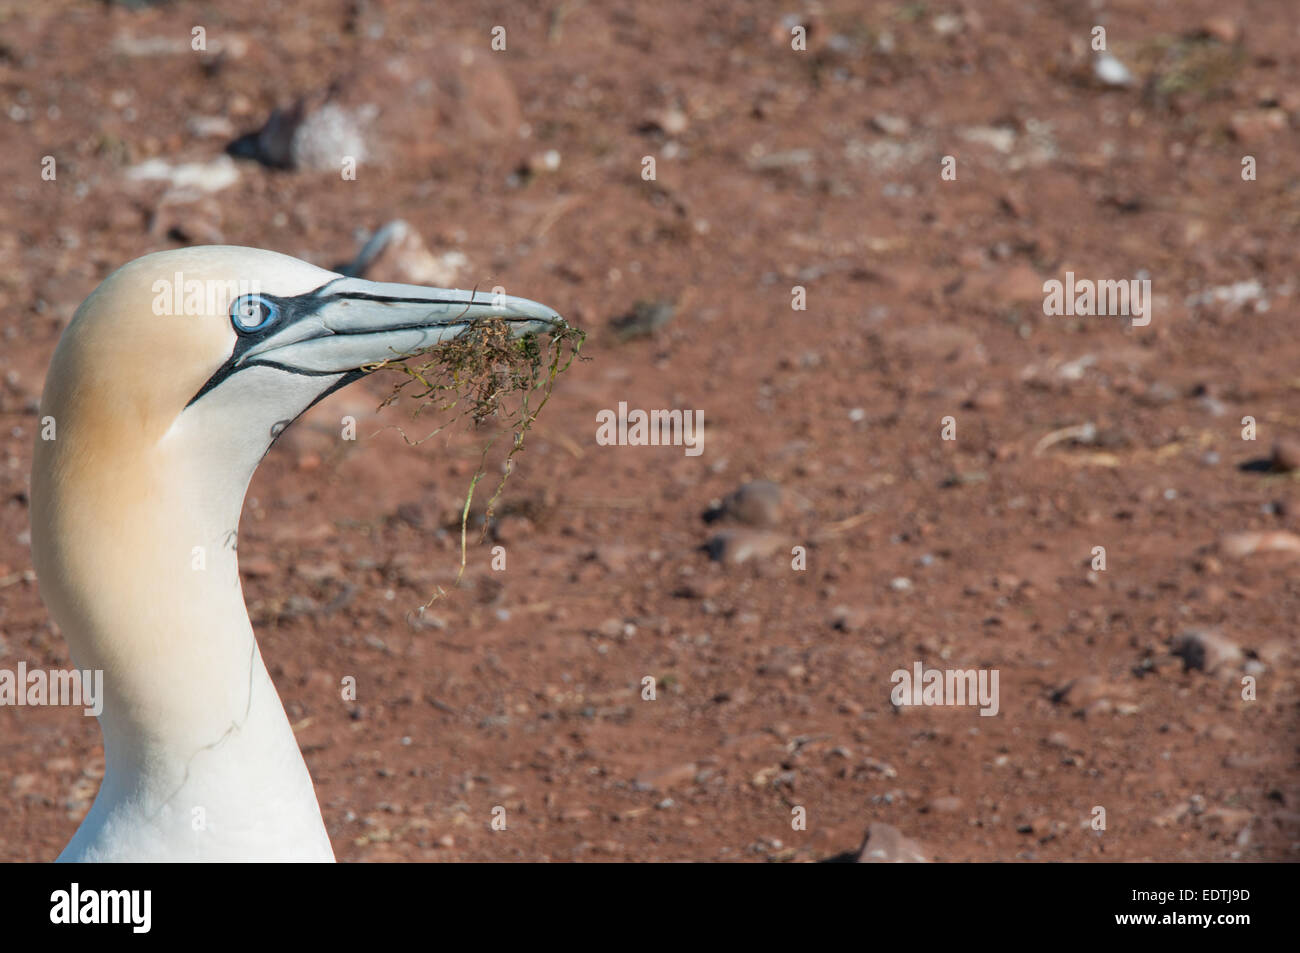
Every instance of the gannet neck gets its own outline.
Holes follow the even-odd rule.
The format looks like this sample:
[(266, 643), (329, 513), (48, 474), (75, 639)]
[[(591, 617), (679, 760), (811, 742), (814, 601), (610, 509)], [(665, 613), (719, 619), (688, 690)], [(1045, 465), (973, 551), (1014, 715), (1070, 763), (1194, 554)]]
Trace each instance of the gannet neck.
[(564, 321), (547, 305), (506, 295), (362, 281), (265, 250), (213, 245), (150, 254), (115, 271), (86, 299), (59, 340), (46, 380), (31, 476), (32, 553), (43, 599), (67, 639), (77, 668), (102, 670), (105, 777), (95, 802), (61, 860), (330, 860), (333, 856), (307, 768), (258, 649), (243, 601), (237, 562), (237, 533), (244, 496), (257, 465), (281, 431), (315, 401), (387, 359), (404, 357), (462, 334), (479, 318), (500, 319), (516, 335), (548, 330)]
[[(150, 445), (138, 445), (132, 453), (86, 453), (71, 459), (41, 452), (33, 484), (34, 549), (44, 597), (68, 641), (77, 667), (105, 670), (105, 699), (101, 716), (107, 773), (95, 803), (61, 860), (263, 859), (330, 860), (332, 854), (309, 776), (280, 701), (261, 658), (244, 605), (237, 564), (237, 531), (244, 493), (258, 460), (271, 442), (269, 423), (259, 440), (222, 441), (212, 429), (206, 412), (184, 420)], [(92, 447), (86, 415), (67, 414), (66, 446)], [(102, 419), (93, 424), (120, 450), (129, 437), (117, 422)]]

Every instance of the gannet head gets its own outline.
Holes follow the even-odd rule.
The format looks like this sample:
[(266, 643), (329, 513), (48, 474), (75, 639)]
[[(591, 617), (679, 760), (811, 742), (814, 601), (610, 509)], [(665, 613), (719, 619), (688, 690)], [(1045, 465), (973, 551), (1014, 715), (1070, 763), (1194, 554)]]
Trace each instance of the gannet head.
[[(243, 499), (255, 467), (285, 426), (324, 395), (364, 375), (368, 365), (413, 353), (461, 334), (475, 318), (500, 317), (518, 334), (545, 331), (563, 322), (552, 308), (518, 297), (358, 280), (283, 255), (251, 248), (212, 246), (160, 252), (132, 261), (109, 276), (81, 305), (55, 348), (41, 401), (42, 433), (35, 442), (31, 492), (32, 552), (42, 597), (66, 636), (77, 668), (104, 671), (104, 732), (110, 767), (87, 829), (99, 830), (124, 803), (167, 803), (179, 783), (208, 783), (209, 794), (238, 764), (286, 760), (256, 749), (262, 738), (285, 734), (303, 779), (306, 774), (259, 654), (244, 607), (234, 545)], [(203, 782), (202, 768), (223, 750), (230, 760)], [(283, 727), (249, 733), (249, 722)]]
[(185, 423), (189, 414), (221, 412), (220, 428), (212, 421), (206, 439), (220, 439), (220, 430), (261, 444), (270, 431), (257, 432), (257, 424), (272, 416), (280, 429), (326, 393), (362, 376), (367, 365), (407, 355), (457, 336), (476, 318), (502, 317), (517, 334), (543, 331), (563, 321), (554, 309), (512, 296), (364, 281), (339, 275), (273, 251), (212, 245), (162, 252), (139, 258), (111, 274), (82, 305), (61, 340), (50, 370), (46, 412), (55, 414), (71, 401), (83, 412), (91, 401), (142, 437), (155, 438)]

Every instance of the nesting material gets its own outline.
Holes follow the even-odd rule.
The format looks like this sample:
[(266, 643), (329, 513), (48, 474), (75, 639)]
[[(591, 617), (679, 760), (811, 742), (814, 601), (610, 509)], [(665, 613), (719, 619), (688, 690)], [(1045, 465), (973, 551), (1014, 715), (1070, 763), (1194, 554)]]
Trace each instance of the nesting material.
[[(387, 407), (403, 397), (417, 401), (414, 415), (436, 414), (442, 422), (424, 436), (413, 440), (400, 427), (396, 428), (409, 445), (418, 445), (462, 420), (475, 428), (493, 420), (493, 432), (485, 444), (467, 492), (461, 519), (461, 562), (457, 582), (464, 573), (467, 559), (467, 527), (474, 491), (485, 474), (486, 455), (503, 434), (510, 434), (511, 441), (499, 482), (485, 509), (482, 538), (488, 530), (495, 506), (513, 469), (514, 456), (523, 449), (525, 436), (550, 397), (556, 378), (578, 359), (586, 332), (566, 325), (546, 333), (512, 337), (506, 321), (495, 317), (475, 320), (456, 337), (410, 357), (369, 366), (366, 370), (392, 369), (403, 374), (379, 407)], [(425, 607), (444, 594), (440, 587)]]

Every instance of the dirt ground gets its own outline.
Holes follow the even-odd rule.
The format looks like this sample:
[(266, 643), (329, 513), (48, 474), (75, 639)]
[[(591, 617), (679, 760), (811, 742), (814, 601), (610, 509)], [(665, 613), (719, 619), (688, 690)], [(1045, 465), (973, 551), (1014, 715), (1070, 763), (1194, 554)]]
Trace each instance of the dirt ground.
[[(1300, 31), (1291, 2), (917, 2), (414, 3), (401, 0), (128, 4), (0, 1), (0, 174), (0, 668), (68, 666), (30, 567), (28, 485), (44, 369), (77, 304), (114, 268), (153, 249), (212, 243), (260, 246), (336, 268), (381, 224), (403, 218), (460, 287), (495, 287), (549, 303), (589, 333), (583, 361), (561, 378), (458, 590), (459, 512), (484, 434), (464, 430), (409, 448), (387, 423), (411, 427), (402, 404), (375, 414), (390, 381), (370, 378), (321, 404), (286, 432), (253, 479), (238, 540), (249, 613), (310, 768), (340, 860), (819, 861), (854, 855), (869, 824), (891, 824), (933, 861), (1282, 861), (1300, 852), (1298, 693), (1300, 352), (1294, 333), (1300, 205)], [(97, 723), (68, 708), (0, 708), (0, 860), (52, 860), (88, 810), (104, 766)], [(355, 179), (329, 167), (273, 168), (223, 151), (280, 107), (329, 87), (368, 123)], [(891, 673), (916, 665), (999, 672), (999, 712), (891, 704)], [(1044, 314), (1044, 281), (1149, 278), (1151, 322)], [(704, 449), (598, 445), (596, 414), (619, 407), (702, 411)], [(753, 481), (763, 484), (709, 522), (702, 514)], [(337, 439), (342, 415), (361, 420), (357, 442)], [(186, 187), (176, 163), (197, 163), (199, 185)], [(507, 570), (491, 568), (491, 546), (506, 546)], [(439, 584), (449, 595), (416, 614)]]

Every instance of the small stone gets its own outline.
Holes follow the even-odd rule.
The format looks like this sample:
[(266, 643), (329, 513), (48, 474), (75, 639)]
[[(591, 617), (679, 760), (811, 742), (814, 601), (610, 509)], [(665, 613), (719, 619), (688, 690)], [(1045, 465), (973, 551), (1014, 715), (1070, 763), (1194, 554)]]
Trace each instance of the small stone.
[(1262, 552), (1300, 552), (1300, 537), (1288, 531), (1278, 530), (1274, 531), (1247, 531), (1228, 534), (1222, 537), (1219, 544), (1221, 552), (1228, 557), (1240, 558)]
[(640, 337), (650, 336), (669, 323), (675, 315), (676, 307), (673, 302), (664, 300), (642, 300), (635, 303), (630, 311), (614, 318), (610, 322), (610, 327), (620, 340), (629, 340)]
[(915, 840), (905, 837), (898, 829), (885, 823), (873, 822), (868, 829), (866, 837), (859, 851), (857, 863), (924, 863), (928, 861), (924, 848)]
[(1196, 825), (1201, 828), (1220, 831), (1228, 837), (1234, 837), (1242, 830), (1246, 828), (1252, 823), (1254, 816), (1251, 811), (1243, 809), (1219, 807), (1203, 811), (1198, 815)]
[(686, 762), (651, 771), (645, 772), (638, 776), (635, 782), (635, 786), (638, 790), (649, 791), (664, 791), (671, 788), (689, 785), (694, 783), (698, 770), (697, 765), (693, 762)]
[(250, 578), (258, 578), (274, 575), (277, 571), (277, 565), (267, 556), (246, 556), (239, 559), (239, 567), (242, 574)]
[(961, 798), (954, 796), (941, 796), (930, 800), (927, 805), (927, 811), (940, 814), (953, 814), (959, 812), (963, 806), (963, 802)]
[(878, 131), (891, 136), (900, 137), (906, 135), (910, 130), (910, 124), (906, 118), (882, 113), (871, 118), (871, 126)]
[(764, 531), (735, 528), (718, 533), (707, 542), (704, 547), (712, 560), (730, 565), (739, 565), (751, 560), (766, 558), (774, 554), (783, 548), (786, 540), (782, 535)]
[(779, 524), (782, 518), (782, 491), (779, 485), (770, 481), (753, 481), (742, 485), (705, 513), (705, 522), (726, 521), (754, 527), (768, 528)]
[(639, 128), (640, 132), (661, 132), (669, 136), (678, 136), (685, 132), (689, 124), (689, 120), (685, 112), (675, 107), (652, 111), (646, 115)]
[(831, 627), (837, 631), (850, 632), (856, 632), (862, 630), (866, 623), (866, 614), (864, 610), (842, 605), (838, 605), (831, 610), (830, 621)]
[(1234, 666), (1242, 661), (1243, 653), (1239, 646), (1215, 630), (1203, 629), (1193, 629), (1183, 633), (1175, 639), (1171, 650), (1172, 654), (1183, 659), (1186, 672), (1195, 669), (1209, 673), (1228, 666)]
[(592, 553), (591, 559), (607, 571), (620, 574), (627, 571), (633, 555), (626, 546), (614, 544), (606, 544), (597, 547)]
[(1099, 53), (1094, 60), (1093, 66), (1094, 74), (1103, 85), (1114, 87), (1126, 87), (1132, 85), (1134, 81), (1133, 75), (1126, 66), (1110, 53), (1104, 51)]
[(1052, 699), (1054, 703), (1068, 705), (1072, 712), (1090, 715), (1102, 714), (1114, 710), (1114, 702), (1117, 697), (1122, 697), (1122, 693), (1100, 676), (1096, 675), (1086, 675), (1073, 680), (1053, 694)]
[(1276, 440), (1273, 447), (1271, 461), (1272, 469), (1277, 472), (1292, 472), (1300, 469), (1300, 441), (1289, 437), (1283, 437)]
[(969, 409), (995, 411), (1002, 409), (1005, 403), (1005, 399), (1002, 391), (991, 387), (987, 387), (977, 391), (965, 401), (963, 407)]
[(561, 155), (558, 150), (550, 149), (531, 155), (526, 162), (526, 168), (527, 172), (534, 175), (558, 171), (561, 163)]
[(941, 36), (952, 36), (964, 31), (965, 23), (961, 16), (949, 13), (936, 15), (931, 22), (931, 26), (935, 33)]
[(448, 288), (456, 286), (458, 277), (468, 264), (466, 257), (458, 250), (435, 256), (428, 248), (419, 233), (405, 221), (398, 219), (389, 222), (377, 230), (366, 243), (353, 261), (339, 271), (346, 275), (375, 281), (411, 284)]
[(1203, 22), (1200, 29), (1201, 34), (1226, 44), (1236, 44), (1241, 36), (1241, 28), (1239, 23), (1231, 17), (1223, 15), (1209, 17)]
[(1261, 110), (1240, 111), (1233, 114), (1229, 121), (1228, 128), (1234, 138), (1244, 144), (1257, 144), (1286, 129), (1288, 125), (1288, 118), (1286, 112), (1279, 108), (1259, 109)]

